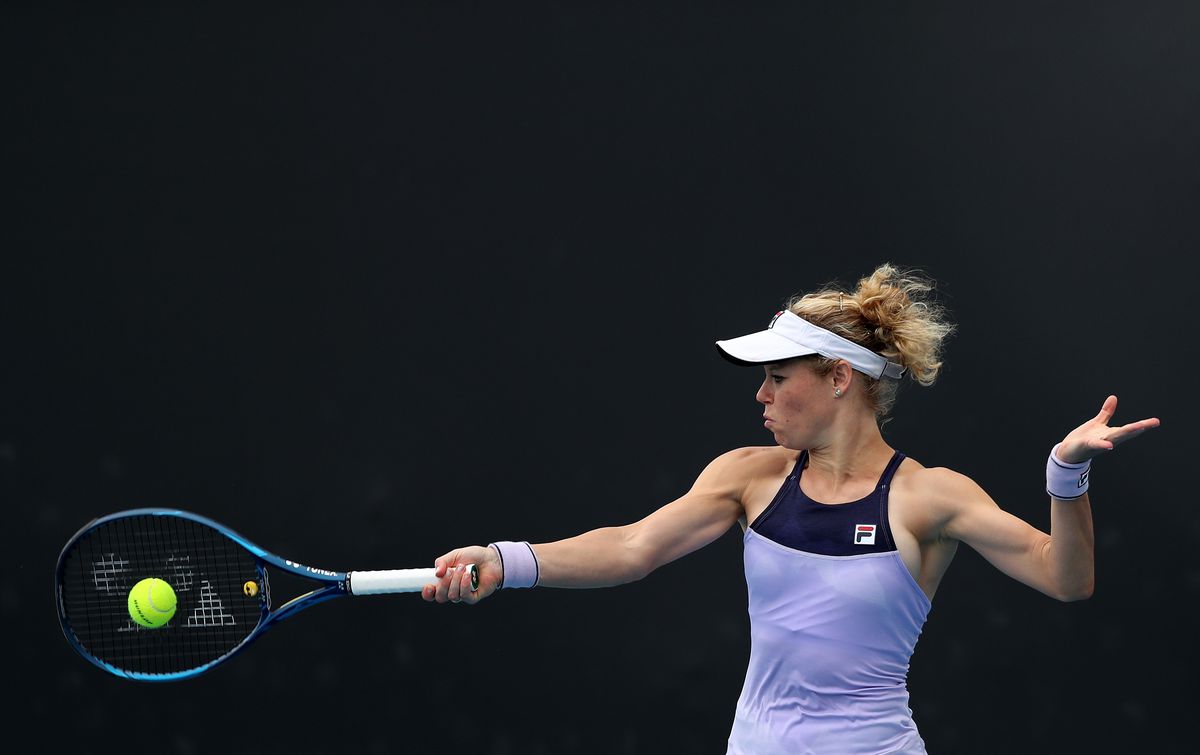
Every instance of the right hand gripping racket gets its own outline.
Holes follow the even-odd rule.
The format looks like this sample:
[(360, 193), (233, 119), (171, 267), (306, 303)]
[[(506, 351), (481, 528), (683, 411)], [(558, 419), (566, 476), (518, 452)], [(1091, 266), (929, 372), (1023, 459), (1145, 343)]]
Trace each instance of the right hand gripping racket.
[[(61, 627), (69, 643), (87, 660), (116, 676), (143, 681), (172, 681), (196, 676), (229, 659), (272, 626), (312, 605), (337, 597), (422, 591), (424, 585), (438, 583), (434, 568), (339, 572), (308, 566), (272, 554), (224, 526), (206, 517), (180, 510), (147, 508), (116, 512), (89, 522), (67, 542), (58, 560), (55, 578), (55, 593)], [(178, 598), (175, 613), (165, 626), (150, 629), (132, 621), (127, 599), (132, 586), (148, 576), (168, 581)], [(277, 606), (273, 604), (268, 566), (317, 582), (316, 588)], [(468, 564), (473, 590), (479, 585), (476, 567)]]

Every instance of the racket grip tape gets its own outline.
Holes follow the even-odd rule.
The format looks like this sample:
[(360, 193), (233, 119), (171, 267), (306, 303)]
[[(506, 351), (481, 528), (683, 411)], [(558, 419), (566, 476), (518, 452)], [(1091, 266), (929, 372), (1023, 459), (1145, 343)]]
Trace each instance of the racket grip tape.
[[(347, 582), (350, 594), (358, 596), (365, 595), (416, 592), (420, 592), (425, 585), (436, 584), (440, 581), (436, 575), (436, 568), (416, 568), (412, 569), (354, 571), (349, 573)], [(464, 567), (470, 571), (472, 591), (478, 588), (478, 573), (475, 564), (469, 564)]]

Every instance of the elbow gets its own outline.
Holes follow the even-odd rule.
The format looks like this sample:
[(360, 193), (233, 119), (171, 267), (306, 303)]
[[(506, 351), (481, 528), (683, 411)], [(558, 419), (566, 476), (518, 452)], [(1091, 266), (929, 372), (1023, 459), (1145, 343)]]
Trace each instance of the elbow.
[(629, 554), (628, 564), (630, 564), (628, 572), (630, 577), (629, 582), (638, 581), (648, 576), (660, 566), (652, 553), (634, 551)]
[(1056, 599), (1062, 602), (1077, 602), (1089, 599), (1094, 593), (1094, 580), (1088, 580), (1087, 582), (1061, 590), (1055, 595)]
[(616, 584), (626, 584), (636, 582), (643, 579), (653, 572), (656, 567), (645, 559), (637, 557), (633, 555), (629, 555), (623, 562), (619, 573), (616, 578)]
[(644, 546), (640, 540), (637, 528), (632, 526), (622, 528), (621, 539), (622, 556), (620, 560), (621, 582), (626, 583), (638, 581), (644, 578), (654, 571), (659, 565), (652, 550)]
[(645, 578), (654, 570), (652, 566), (645, 564), (640, 564), (628, 573), (628, 578), (624, 581), (627, 583), (637, 582)]

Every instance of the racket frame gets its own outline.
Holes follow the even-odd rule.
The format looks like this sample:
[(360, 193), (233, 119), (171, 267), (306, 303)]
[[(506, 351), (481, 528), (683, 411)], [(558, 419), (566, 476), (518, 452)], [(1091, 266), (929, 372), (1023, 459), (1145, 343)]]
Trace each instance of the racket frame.
[[(277, 555), (261, 547), (227, 526), (205, 516), (176, 508), (139, 508), (116, 512), (93, 519), (78, 530), (67, 542), (60, 553), (55, 572), (55, 601), (62, 630), (67, 640), (78, 653), (98, 667), (119, 677), (141, 681), (174, 681), (194, 677), (207, 671), (242, 651), (271, 627), (318, 603), (354, 594), (351, 590), (351, 572), (334, 571), (307, 565)], [(235, 646), (223, 655), (202, 665), (179, 672), (149, 673), (120, 668), (92, 654), (81, 644), (72, 631), (63, 596), (63, 571), (66, 558), (78, 541), (97, 528), (118, 519), (139, 516), (165, 516), (182, 518), (213, 528), (245, 549), (254, 559), (262, 593), (261, 614), (257, 625)], [(320, 587), (299, 595), (272, 610), (270, 588), (266, 566), (271, 566), (288, 573), (320, 583)], [(373, 574), (433, 573), (433, 568), (377, 572)], [(368, 594), (382, 594), (386, 592), (413, 592), (411, 577), (405, 588), (373, 591)], [(472, 574), (477, 579), (472, 565)]]

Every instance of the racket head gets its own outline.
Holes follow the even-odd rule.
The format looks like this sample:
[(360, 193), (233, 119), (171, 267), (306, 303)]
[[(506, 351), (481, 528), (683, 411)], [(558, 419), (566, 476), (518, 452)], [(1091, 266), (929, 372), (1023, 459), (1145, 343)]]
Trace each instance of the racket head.
[[(116, 676), (143, 681), (173, 681), (203, 673), (240, 651), (280, 616), (272, 613), (267, 564), (336, 585), (342, 574), (309, 568), (270, 554), (228, 528), (206, 517), (180, 510), (148, 508), (119, 512), (95, 519), (80, 529), (65, 545), (56, 565), (55, 596), (60, 624), (67, 640), (87, 661)], [(160, 577), (172, 586), (178, 599), (175, 614), (164, 627), (150, 629), (136, 624), (129, 615), (127, 599), (130, 588), (144, 577)], [(286, 606), (288, 615), (306, 605), (299, 599)], [(336, 586), (327, 596), (337, 595)]]

